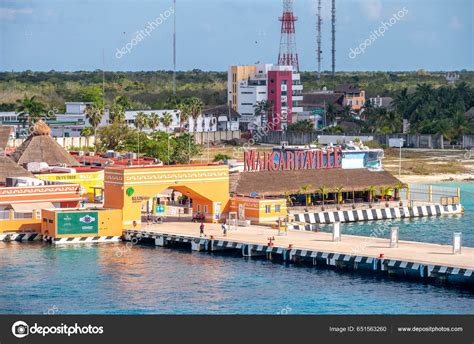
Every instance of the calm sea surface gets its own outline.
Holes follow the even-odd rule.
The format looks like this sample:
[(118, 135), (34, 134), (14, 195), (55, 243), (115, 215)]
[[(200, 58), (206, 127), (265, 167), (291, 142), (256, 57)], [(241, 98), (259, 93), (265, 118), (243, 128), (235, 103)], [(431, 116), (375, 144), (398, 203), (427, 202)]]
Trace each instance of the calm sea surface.
[[(263, 260), (250, 260), (239, 257), (222, 256), (150, 247), (134, 247), (119, 258), (115, 252), (124, 245), (56, 246), (39, 243), (0, 243), (0, 313), (65, 314), (113, 313), (130, 314), (154, 313), (275, 314), (342, 314), (400, 313), (404, 314), (425, 313), (463, 313), (474, 314), (474, 292), (456, 288), (426, 285), (417, 282), (395, 281), (384, 278), (303, 267), (279, 265)], [(399, 221), (400, 238), (404, 240), (419, 240), (451, 244), (453, 230), (463, 232), (463, 245), (474, 247), (474, 184), (460, 184), (466, 213), (461, 216)], [(374, 222), (346, 225), (342, 227), (343, 233), (369, 235), (377, 228), (390, 228), (388, 223)]]

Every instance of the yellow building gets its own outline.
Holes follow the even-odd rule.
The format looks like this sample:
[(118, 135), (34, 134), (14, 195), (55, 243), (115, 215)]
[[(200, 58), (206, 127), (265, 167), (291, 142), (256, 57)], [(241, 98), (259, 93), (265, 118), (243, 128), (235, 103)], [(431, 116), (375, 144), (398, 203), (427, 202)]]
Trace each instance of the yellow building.
[(55, 241), (60, 241), (60, 239), (67, 239), (78, 238), (76, 239), (84, 238), (84, 242), (88, 238), (92, 239), (101, 238), (115, 238), (119, 239), (122, 235), (121, 218), (122, 220), (122, 211), (118, 209), (112, 209), (94, 208), (92, 209), (56, 209), (58, 210), (44, 209), (42, 212), (41, 233), (44, 238), (51, 238)]
[(81, 186), (81, 196), (88, 198), (90, 202), (93, 202), (93, 198), (94, 192), (93, 187), (104, 187), (104, 170), (98, 170), (96, 171), (78, 171), (74, 173), (57, 173), (39, 174), (35, 176), (39, 179), (47, 181), (65, 182), (73, 184), (77, 184)]
[(234, 111), (237, 111), (238, 97), (238, 86), (239, 82), (247, 79), (252, 75), (256, 74), (256, 65), (243, 65), (241, 66), (235, 65), (229, 67), (228, 74), (228, 99), (230, 103), (231, 101), (231, 106)]
[(274, 223), (280, 219), (287, 216), (287, 211), (286, 200), (281, 198), (268, 198), (268, 199), (253, 197), (236, 196), (231, 199), (230, 204), (230, 211), (236, 213), (239, 220), (250, 220), (252, 224), (267, 223), (273, 222)]
[(206, 222), (219, 222), (228, 211), (229, 207), (229, 174), (227, 165), (174, 165), (170, 166), (124, 166), (110, 167), (105, 170), (104, 195), (104, 208), (123, 209), (123, 216), (122, 220), (123, 228), (136, 228), (141, 226), (141, 215), (142, 204), (169, 188), (173, 189), (192, 199), (193, 212), (204, 214)]

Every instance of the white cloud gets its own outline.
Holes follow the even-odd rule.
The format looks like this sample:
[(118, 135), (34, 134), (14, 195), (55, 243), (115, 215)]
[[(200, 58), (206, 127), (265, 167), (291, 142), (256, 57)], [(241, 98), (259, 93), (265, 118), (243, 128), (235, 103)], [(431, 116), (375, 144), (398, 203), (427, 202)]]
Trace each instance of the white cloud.
[(382, 2), (379, 0), (363, 0), (362, 3), (362, 10), (363, 12), (367, 17), (368, 18), (372, 20), (378, 20), (380, 19), (382, 15), (382, 11), (383, 7), (382, 6)]
[(7, 19), (12, 19), (16, 17), (18, 15), (25, 14), (29, 14), (33, 13), (33, 9), (29, 8), (16, 8), (0, 7), (0, 18)]
[(450, 19), (449, 25), (452, 29), (457, 30), (462, 28), (462, 24), (458, 17), (454, 16)]

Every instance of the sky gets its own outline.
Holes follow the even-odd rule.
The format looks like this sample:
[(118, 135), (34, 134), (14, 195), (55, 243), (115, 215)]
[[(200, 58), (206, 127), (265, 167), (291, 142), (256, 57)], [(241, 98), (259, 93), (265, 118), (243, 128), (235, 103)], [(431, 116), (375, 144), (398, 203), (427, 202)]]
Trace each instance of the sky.
[[(0, 0), (0, 71), (21, 71), (25, 70), (44, 71), (70, 71), (103, 69), (111, 71), (138, 71), (169, 70), (173, 69), (172, 46), (173, 23), (172, 0)], [(474, 0), (336, 0), (336, 71), (407, 71), (423, 69), (431, 71), (474, 70)], [(176, 0), (177, 70), (199, 69), (203, 70), (224, 71), (232, 64), (277, 63), (280, 39), (280, 24), (278, 17), (282, 11), (282, 0)], [(296, 41), (301, 70), (312, 71), (317, 70), (316, 51), (316, 22), (317, 0), (294, 0), (294, 11), (298, 19), (296, 23)], [(331, 22), (330, 18), (331, 0), (322, 0), (323, 11), (322, 70), (331, 70)]]

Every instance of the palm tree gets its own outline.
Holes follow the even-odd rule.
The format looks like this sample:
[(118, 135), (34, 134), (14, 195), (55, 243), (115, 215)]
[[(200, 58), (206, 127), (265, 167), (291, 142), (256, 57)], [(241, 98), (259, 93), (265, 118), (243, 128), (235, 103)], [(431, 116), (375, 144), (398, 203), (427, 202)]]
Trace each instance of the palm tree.
[(324, 210), (325, 200), (325, 199), (329, 192), (329, 190), (325, 185), (321, 185), (316, 191), (318, 191), (316, 192), (322, 196), (322, 204)]
[(97, 139), (97, 130), (99, 126), (102, 121), (103, 115), (104, 115), (103, 108), (95, 104), (93, 104), (87, 106), (85, 112), (86, 114), (86, 118), (91, 126), (94, 132), (94, 135), (96, 141)]
[(307, 207), (308, 203), (308, 194), (311, 187), (311, 185), (310, 184), (306, 184), (302, 186), (301, 187), (299, 191), (301, 195), (302, 194), (305, 195), (305, 204)]
[(164, 112), (160, 120), (161, 120), (161, 122), (165, 128), (167, 134), (168, 144), (167, 148), (168, 152), (167, 151), (168, 158), (168, 162), (167, 162), (169, 165), (170, 157), (170, 135), (168, 134), (169, 128), (173, 122), (173, 118), (172, 114), (168, 112)]
[(352, 106), (350, 105), (344, 105), (342, 109), (341, 115), (342, 113), (342, 118), (345, 120), (350, 120), (352, 117)]
[(284, 196), (286, 200), (288, 205), (291, 206), (293, 205), (293, 202), (294, 198), (290, 192), (286, 192), (285, 191)]
[(25, 95), (23, 99), (16, 101), (16, 108), (15, 110), (18, 114), (18, 118), (20, 123), (27, 124), (30, 126), (37, 122), (37, 121), (41, 119), (42, 115), (46, 112), (45, 105), (36, 99), (36, 95), (29, 98)]
[(253, 107), (254, 107), (254, 113), (255, 117), (259, 118), (260, 117), (261, 118), (260, 123), (260, 125), (264, 125), (263, 124), (264, 119), (268, 119), (268, 112), (271, 108), (271, 103), (267, 100), (263, 100), (255, 103)]
[[(189, 104), (183, 102), (178, 105), (178, 110), (180, 111), (179, 120), (180, 128), (180, 132), (182, 132), (183, 125), (188, 122), (191, 112), (191, 108), (189, 105)], [(189, 132), (189, 127), (188, 130)]]
[(159, 115), (157, 113), (153, 112), (152, 112), (149, 117), (148, 121), (148, 125), (150, 129), (154, 132), (155, 132), (159, 125), (161, 121), (161, 119)]
[(368, 192), (369, 198), (369, 203), (372, 203), (372, 200), (374, 195), (376, 191), (376, 187), (372, 185), (370, 186), (365, 190)]
[(125, 110), (122, 105), (118, 104), (119, 103), (114, 103), (110, 108), (109, 113), (110, 121), (112, 122), (116, 122), (121, 123), (125, 122), (126, 118), (125, 114)]
[(337, 205), (339, 205), (342, 192), (344, 191), (344, 187), (342, 186), (338, 186), (334, 188), (334, 191), (337, 197)]
[(407, 189), (407, 185), (401, 182), (399, 182), (394, 186), (395, 190), (394, 189), (395, 193), (395, 198), (397, 199), (399, 198), (399, 194), (401, 190), (405, 190)]
[(148, 127), (148, 115), (143, 112), (138, 112), (135, 119), (134, 124), (138, 131), (140, 132), (144, 129)]
[(198, 125), (197, 120), (200, 115), (201, 115), (202, 109), (204, 105), (201, 99), (200, 99), (196, 97), (192, 97), (189, 101), (190, 110), (190, 114), (194, 121), (194, 125), (195, 127), (194, 132), (197, 132), (197, 127)]
[(168, 112), (164, 112), (161, 117), (160, 121), (163, 125), (165, 127), (166, 133), (168, 133), (169, 129), (173, 122), (173, 116), (172, 114)]
[(94, 135), (94, 128), (90, 127), (86, 127), (82, 129), (80, 134), (82, 137), (86, 137), (87, 147), (89, 147), (89, 142), (90, 136)]
[(381, 193), (383, 198), (385, 199), (387, 195), (388, 196), (391, 192), (392, 194), (392, 187), (380, 187), (380, 193)]

